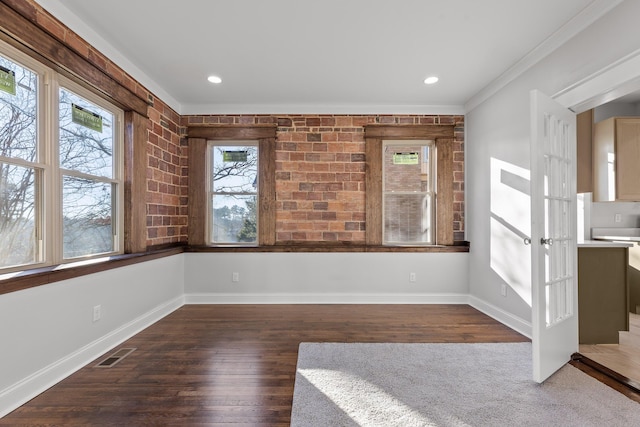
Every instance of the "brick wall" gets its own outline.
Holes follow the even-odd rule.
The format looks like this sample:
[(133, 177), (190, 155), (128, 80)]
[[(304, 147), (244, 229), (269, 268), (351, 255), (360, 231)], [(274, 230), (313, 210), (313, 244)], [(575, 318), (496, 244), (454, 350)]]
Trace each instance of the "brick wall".
[(159, 99), (154, 98), (153, 103), (148, 110), (149, 115), (147, 152), (148, 158), (147, 181), (147, 246), (187, 241), (188, 190), (187, 185), (187, 147), (181, 143), (179, 132), (180, 116)]
[(49, 14), (35, 0), (25, 0), (17, 4), (23, 14), (133, 92), (143, 99), (150, 100), (147, 144), (148, 160), (146, 205), (147, 209), (147, 245), (187, 242), (187, 146), (181, 132), (189, 123), (243, 124), (278, 123), (276, 174), (277, 210), (277, 242), (340, 241), (359, 243), (364, 242), (365, 225), (364, 152), (364, 125), (370, 123), (393, 124), (455, 124), (454, 159), (454, 229), (456, 242), (464, 239), (464, 116), (410, 115), (241, 115), (180, 116), (106, 57)]
[(454, 228), (456, 242), (464, 240), (464, 116), (382, 115), (199, 115), (182, 117), (182, 126), (208, 124), (257, 124), (274, 123), (278, 125), (276, 147), (276, 239), (278, 243), (293, 242), (339, 242), (365, 243), (365, 156), (364, 125), (376, 123), (391, 124), (455, 124), (454, 157)]

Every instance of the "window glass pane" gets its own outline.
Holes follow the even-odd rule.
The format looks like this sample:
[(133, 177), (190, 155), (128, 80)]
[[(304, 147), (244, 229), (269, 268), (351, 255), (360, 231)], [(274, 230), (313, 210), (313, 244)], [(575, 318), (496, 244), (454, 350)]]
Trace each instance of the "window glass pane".
[(70, 258), (114, 251), (112, 223), (112, 184), (74, 177), (64, 176), (63, 181), (63, 258)]
[(429, 181), (431, 178), (429, 175), (429, 147), (425, 145), (386, 145), (384, 155), (384, 165), (385, 169), (384, 180), (384, 192), (405, 191), (415, 191), (424, 192), (429, 191), (430, 186)]
[(257, 243), (257, 196), (242, 196), (214, 195), (212, 201), (213, 214), (211, 232), (212, 239), (214, 243)]
[(431, 199), (429, 195), (419, 194), (386, 194), (384, 202), (385, 211), (384, 214), (385, 221), (384, 226), (384, 242), (407, 243), (429, 243), (432, 241), (431, 226)]
[(37, 75), (29, 70), (0, 56), (0, 156), (18, 158), (29, 161), (36, 161), (37, 133)]
[(35, 169), (0, 163), (0, 268), (28, 264), (39, 261), (37, 256), (36, 233), (36, 188)]
[(212, 188), (215, 193), (247, 193), (252, 194), (257, 192), (257, 186), (258, 148), (255, 146), (213, 146)]
[(112, 178), (114, 174), (113, 167), (113, 114), (106, 110), (65, 89), (61, 88), (60, 93), (59, 117), (60, 123), (59, 142), (60, 158), (60, 167), (66, 169), (93, 175)]
[(433, 242), (432, 217), (432, 186), (431, 145), (426, 141), (406, 141), (408, 142), (384, 144), (383, 156), (384, 178), (383, 186), (384, 232), (383, 239), (384, 243), (400, 244), (428, 244)]

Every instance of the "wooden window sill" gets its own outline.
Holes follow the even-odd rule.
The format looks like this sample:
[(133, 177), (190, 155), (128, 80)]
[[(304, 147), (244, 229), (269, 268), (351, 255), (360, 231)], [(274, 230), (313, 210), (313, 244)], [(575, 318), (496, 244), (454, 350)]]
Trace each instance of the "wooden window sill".
[(391, 246), (344, 243), (340, 242), (333, 243), (323, 242), (315, 242), (313, 243), (279, 243), (275, 245), (261, 246), (204, 246), (192, 245), (185, 247), (185, 252), (295, 252), (387, 252), (408, 253), (415, 252), (424, 253), (469, 252), (469, 246), (467, 243), (458, 245), (447, 246), (441, 245), (419, 246)]
[(177, 254), (184, 251), (183, 246), (175, 246), (177, 247), (166, 248), (140, 253), (116, 255), (84, 261), (65, 264), (55, 265), (3, 274), (0, 274), (0, 295), (25, 289), (95, 273)]
[(244, 247), (180, 245), (159, 248), (140, 253), (118, 255), (95, 259), (88, 261), (51, 266), (9, 273), (0, 275), (0, 295), (99, 272), (165, 257), (185, 252), (190, 253), (269, 253), (290, 253), (294, 252), (307, 253), (355, 252), (360, 253), (456, 253), (469, 252), (469, 244), (464, 244), (449, 246), (378, 246), (361, 244), (317, 242), (319, 243), (293, 243), (287, 244), (283, 243), (269, 246), (248, 246)]

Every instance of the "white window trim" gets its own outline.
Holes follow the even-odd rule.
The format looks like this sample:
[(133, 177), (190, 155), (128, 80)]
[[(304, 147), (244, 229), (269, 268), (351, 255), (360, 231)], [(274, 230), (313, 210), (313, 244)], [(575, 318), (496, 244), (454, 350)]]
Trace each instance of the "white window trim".
[[(382, 158), (381, 162), (382, 168), (382, 244), (385, 246), (430, 246), (435, 244), (436, 236), (436, 219), (435, 215), (436, 201), (436, 145), (434, 140), (403, 139), (401, 140), (382, 140)], [(401, 242), (397, 241), (388, 241), (386, 238), (386, 197), (388, 193), (401, 194), (423, 194), (430, 197), (430, 207), (429, 212), (430, 226), (430, 240), (426, 242), (412, 241)], [(387, 147), (412, 145), (429, 146), (429, 161), (428, 166), (430, 179), (428, 183), (429, 187), (426, 192), (387, 192), (385, 188), (386, 176), (386, 170), (385, 155)]]
[[(37, 130), (36, 159), (34, 163), (18, 159), (0, 157), (2, 161), (17, 165), (34, 168), (40, 171), (38, 178), (42, 181), (36, 187), (36, 197), (40, 206), (35, 215), (38, 253), (36, 262), (12, 267), (0, 268), (0, 274), (10, 273), (55, 265), (72, 263), (120, 254), (124, 253), (124, 111), (82, 86), (0, 40), (0, 52), (3, 56), (38, 75), (37, 113), (38, 117)], [(114, 234), (114, 246), (113, 251), (85, 256), (63, 259), (62, 234), (62, 174), (58, 164), (58, 108), (59, 104), (58, 93), (60, 86), (112, 113), (114, 117), (113, 150), (114, 167), (113, 178), (99, 177), (99, 181), (115, 184), (115, 198), (116, 208), (112, 217), (112, 225)]]

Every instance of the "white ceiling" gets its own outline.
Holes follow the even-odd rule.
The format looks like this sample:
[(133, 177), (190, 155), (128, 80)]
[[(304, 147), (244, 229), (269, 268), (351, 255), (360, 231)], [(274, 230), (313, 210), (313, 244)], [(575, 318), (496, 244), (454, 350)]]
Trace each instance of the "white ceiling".
[[(463, 113), (465, 104), (535, 60), (542, 54), (591, 22), (617, 2), (596, 0), (240, 0), (37, 0), (40, 4), (118, 64), (181, 114), (238, 113)], [(437, 85), (427, 86), (422, 81), (431, 74), (441, 78)], [(205, 79), (211, 74), (222, 76), (223, 84), (213, 85)]]

